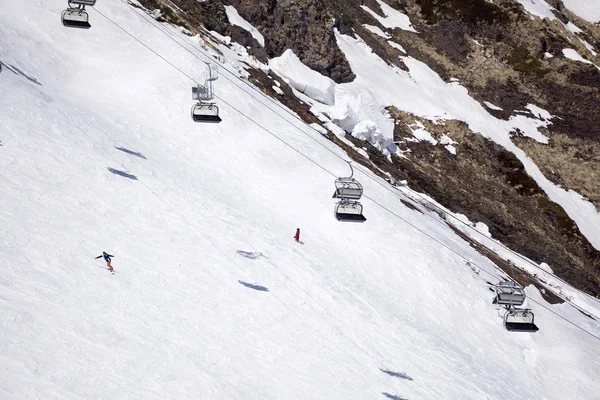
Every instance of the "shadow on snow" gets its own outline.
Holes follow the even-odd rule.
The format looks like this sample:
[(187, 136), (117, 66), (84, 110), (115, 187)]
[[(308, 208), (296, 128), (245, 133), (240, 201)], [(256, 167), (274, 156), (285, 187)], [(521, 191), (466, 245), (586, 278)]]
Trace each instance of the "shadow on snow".
[(390, 376), (408, 380), (413, 382), (413, 378), (404, 373), (387, 370), (380, 369), (381, 371), (382, 372)]
[(15, 74), (19, 75), (36, 84), (42, 86), (42, 84), (34, 77), (29, 75), (18, 68), (11, 64), (6, 64), (0, 61), (1, 65)]
[(133, 180), (138, 180), (138, 178), (136, 176), (123, 171), (108, 167), (108, 169), (111, 173)]
[(115, 149), (119, 150), (128, 154), (141, 158), (146, 160), (147, 158), (141, 153), (130, 150), (126, 148), (120, 147), (116, 147), (115, 145)]
[(266, 287), (259, 285), (249, 283), (239, 280), (238, 281), (238, 282), (246, 287), (259, 291), (269, 292), (269, 289)]
[(408, 399), (403, 397), (394, 395), (385, 392), (381, 393), (387, 398), (393, 400), (408, 400)]
[(242, 256), (249, 259), (254, 259), (252, 260), (262, 257), (268, 258), (259, 252), (249, 252), (241, 250), (237, 250), (237, 253)]

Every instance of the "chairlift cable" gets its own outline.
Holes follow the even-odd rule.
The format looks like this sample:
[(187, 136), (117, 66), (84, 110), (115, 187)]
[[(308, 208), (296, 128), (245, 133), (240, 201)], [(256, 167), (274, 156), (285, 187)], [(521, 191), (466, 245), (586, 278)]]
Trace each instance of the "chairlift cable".
[[(308, 124), (296, 115), (246, 81), (237, 76), (235, 73), (223, 66), (220, 67), (226, 71), (237, 80), (243, 83), (261, 96), (267, 99), (271, 105), (272, 104), (292, 117), (316, 133), (317, 133), (319, 138), (322, 134), (316, 129)], [(158, 25), (148, 19), (148, 15), (144, 12), (139, 12), (134, 7), (133, 11), (140, 16), (151, 25), (197, 59), (206, 64), (210, 62), (203, 60), (171, 35), (164, 30)], [(295, 128), (338, 158), (345, 161), (345, 159), (327, 146), (285, 118), (259, 99), (252, 97)], [(537, 264), (511, 249), (497, 240), (498, 244), (506, 250), (535, 268), (553, 277), (567, 285), (572, 286), (570, 283), (552, 273), (547, 272)], [(454, 215), (443, 210), (434, 203), (424, 197), (419, 193), (409, 188), (412, 193), (438, 210), (449, 216), (471, 230), (475, 230), (474, 228)], [(379, 181), (369, 170), (365, 170), (358, 167), (365, 176), (380, 186), (392, 193), (399, 195), (393, 189)], [(211, 56), (201, 49), (197, 47), (192, 43), (187, 43), (191, 47), (211, 60)], [(579, 291), (596, 302), (600, 303), (599, 299), (583, 291)], [(431, 215), (425, 214), (441, 225), (444, 223)], [(234, 81), (223, 74), (223, 78), (234, 84)], [(558, 293), (547, 286), (548, 290), (561, 297)], [(405, 198), (412, 201), (405, 193), (399, 193)], [(575, 268), (585, 272), (582, 268), (574, 265)], [(567, 298), (563, 300), (570, 302)], [(251, 93), (244, 91), (250, 95)]]
[[(336, 177), (336, 175), (278, 136), (242, 111), (238, 109), (228, 102), (218, 96), (214, 96), (254, 124), (315, 165), (331, 176)], [(447, 245), (410, 222), (374, 199), (367, 195), (363, 196), (389, 213), (396, 217), (453, 253), (460, 257), (465, 261), (469, 261), (469, 259)], [(111, 19), (93, 6), (93, 9), (132, 38), (175, 69), (198, 85), (200, 83), (168, 60)], [(534, 302), (595, 338), (600, 340), (600, 337), (596, 336), (573, 322), (544, 306), (532, 299), (530, 299)], [(491, 273), (484, 268), (472, 261), (469, 262), (478, 267), (490, 275), (496, 277)], [(339, 158), (344, 159), (336, 154), (332, 150), (324, 147)], [(577, 309), (579, 308), (570, 301), (567, 300), (570, 305)], [(384, 187), (384, 185), (373, 178), (371, 178)], [(301, 129), (292, 124), (296, 128), (303, 132)], [(304, 132), (309, 137), (316, 141), (316, 140)], [(312, 130), (318, 131), (311, 127)]]

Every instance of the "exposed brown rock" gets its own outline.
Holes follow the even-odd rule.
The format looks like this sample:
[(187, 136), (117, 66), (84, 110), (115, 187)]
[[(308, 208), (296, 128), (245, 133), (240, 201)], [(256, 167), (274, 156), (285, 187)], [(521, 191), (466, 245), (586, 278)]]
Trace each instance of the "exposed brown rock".
[[(467, 215), (470, 219), (488, 224), (491, 234), (511, 248), (538, 262), (547, 262), (558, 275), (595, 295), (600, 295), (600, 252), (595, 250), (560, 206), (550, 201), (534, 180), (526, 173), (522, 164), (513, 154), (481, 136), (470, 131), (466, 124), (458, 121), (447, 121), (443, 124), (435, 124), (398, 110), (390, 109), (398, 122), (396, 136), (404, 153), (404, 157), (392, 156), (396, 179), (408, 181), (409, 186), (433, 196), (438, 202), (452, 210)], [(444, 134), (449, 134), (456, 142), (457, 154), (453, 155), (441, 145), (434, 145), (425, 141), (416, 142), (404, 127), (414, 123), (419, 120), (433, 136), (439, 139)]]

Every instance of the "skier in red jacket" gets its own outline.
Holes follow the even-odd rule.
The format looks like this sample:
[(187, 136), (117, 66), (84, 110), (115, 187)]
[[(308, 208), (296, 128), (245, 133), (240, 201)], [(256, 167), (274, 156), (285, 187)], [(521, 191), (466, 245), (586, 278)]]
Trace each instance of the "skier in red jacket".
[(301, 229), (297, 228), (296, 233), (294, 237), (294, 239), (297, 241), (295, 242), (300, 242), (300, 230)]

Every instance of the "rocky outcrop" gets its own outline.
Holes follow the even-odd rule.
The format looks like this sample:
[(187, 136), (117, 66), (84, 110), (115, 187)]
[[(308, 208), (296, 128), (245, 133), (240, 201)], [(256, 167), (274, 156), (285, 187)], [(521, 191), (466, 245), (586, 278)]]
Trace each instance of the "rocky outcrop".
[[(600, 252), (596, 251), (561, 207), (549, 200), (543, 191), (525, 171), (522, 163), (511, 153), (480, 135), (474, 133), (461, 121), (430, 122), (392, 108), (389, 113), (396, 119), (395, 139), (404, 153), (402, 157), (392, 156), (393, 169), (385, 162), (378, 167), (393, 171), (395, 180), (407, 180), (410, 187), (429, 194), (443, 205), (456, 212), (467, 215), (470, 219), (485, 223), (493, 236), (514, 250), (538, 262), (545, 262), (551, 265), (555, 273), (591, 294), (600, 296)], [(452, 139), (456, 154), (450, 153), (443, 144), (434, 145), (427, 141), (415, 141), (409, 126), (420, 122), (438, 141), (447, 135)]]
[(267, 55), (271, 58), (279, 56), (287, 49), (292, 49), (302, 62), (314, 70), (330, 78), (338, 83), (349, 82), (353, 80), (354, 76), (347, 61), (336, 43), (333, 29), (335, 24), (333, 15), (331, 15), (322, 0), (294, 0), (272, 1), (234, 0), (226, 0), (225, 3), (233, 5), (243, 17), (255, 26), (265, 37), (265, 48)]

